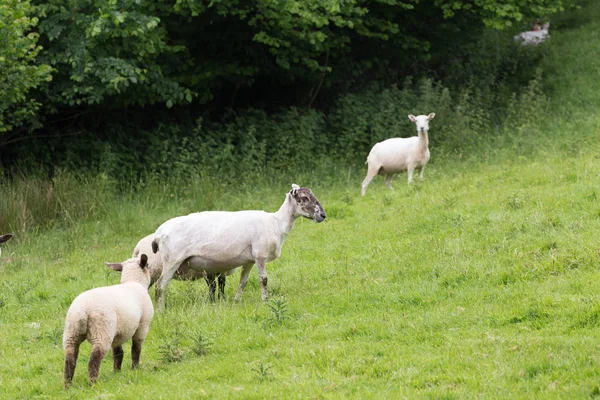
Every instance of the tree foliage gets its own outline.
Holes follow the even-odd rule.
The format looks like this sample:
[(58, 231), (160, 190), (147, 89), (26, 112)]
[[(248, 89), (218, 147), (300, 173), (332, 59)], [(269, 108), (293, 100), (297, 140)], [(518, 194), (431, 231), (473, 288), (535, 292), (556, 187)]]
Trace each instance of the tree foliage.
[(10, 0), (4, 0), (0, 5), (0, 134), (4, 133), (31, 121), (40, 105), (39, 101), (31, 97), (30, 91), (44, 81), (50, 79), (50, 67), (42, 63), (36, 63), (36, 58), (41, 48), (37, 45), (38, 35), (30, 31), (37, 24), (37, 18), (30, 17), (30, 5), (28, 1)]

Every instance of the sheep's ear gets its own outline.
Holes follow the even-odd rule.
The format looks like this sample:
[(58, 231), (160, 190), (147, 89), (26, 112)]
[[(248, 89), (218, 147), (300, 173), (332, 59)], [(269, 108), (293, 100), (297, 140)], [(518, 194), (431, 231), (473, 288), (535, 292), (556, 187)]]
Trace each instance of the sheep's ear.
[(148, 259), (147, 255), (146, 254), (142, 254), (140, 258), (140, 266), (142, 269), (147, 267)]
[(109, 268), (113, 269), (113, 270), (121, 272), (123, 268), (122, 264), (120, 263), (111, 263), (105, 262), (106, 266)]
[(411, 114), (412, 115), (408, 115), (409, 120), (413, 122), (416, 122), (416, 118), (415, 116)]
[(298, 184), (293, 183), (292, 186), (292, 190), (289, 192), (294, 196), (296, 195), (296, 191), (300, 188)]
[(433, 120), (435, 116), (435, 113), (430, 113), (428, 117), (431, 121), (432, 118)]
[(0, 243), (3, 243), (7, 241), (13, 237), (13, 235), (11, 234), (3, 234), (5, 235), (0, 235)]

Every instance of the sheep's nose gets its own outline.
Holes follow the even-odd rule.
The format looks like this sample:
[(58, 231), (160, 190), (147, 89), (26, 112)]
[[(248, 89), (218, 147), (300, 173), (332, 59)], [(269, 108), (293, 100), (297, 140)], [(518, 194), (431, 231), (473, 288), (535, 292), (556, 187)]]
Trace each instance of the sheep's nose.
[(326, 216), (325, 212), (323, 212), (319, 215), (324, 219), (326, 218)]

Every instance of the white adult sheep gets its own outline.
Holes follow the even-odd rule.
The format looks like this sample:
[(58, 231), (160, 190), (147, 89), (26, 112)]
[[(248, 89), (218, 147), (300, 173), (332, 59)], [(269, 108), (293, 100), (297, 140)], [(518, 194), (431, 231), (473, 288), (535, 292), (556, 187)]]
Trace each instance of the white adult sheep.
[(408, 173), (408, 183), (412, 183), (413, 172), (416, 168), (420, 168), (420, 173), (419, 178), (423, 180), (423, 174), (425, 166), (430, 158), (430, 152), (428, 146), (428, 139), (429, 121), (435, 117), (435, 112), (428, 115), (420, 115), (416, 117), (413, 114), (408, 116), (409, 120), (415, 123), (419, 135), (407, 138), (391, 138), (375, 144), (368, 155), (366, 163), (368, 166), (367, 176), (362, 183), (361, 195), (365, 195), (367, 187), (376, 175), (385, 175), (385, 185), (392, 190), (391, 183), (393, 175), (406, 170)]
[[(0, 243), (3, 243), (7, 241), (13, 237), (13, 235), (11, 234), (2, 234), (4, 235), (0, 235)], [(0, 249), (0, 256), (1, 254), (1, 247)]]
[(220, 273), (241, 266), (242, 270), (239, 287), (235, 299), (236, 303), (240, 300), (253, 264), (257, 266), (260, 279), (263, 301), (268, 299), (266, 264), (279, 257), (284, 240), (292, 228), (296, 219), (301, 216), (321, 223), (327, 215), (310, 189), (293, 184), (283, 203), (276, 213), (254, 210), (232, 212), (220, 211), (207, 211), (174, 218), (165, 222), (157, 229), (152, 246), (154, 252), (160, 250), (163, 267), (162, 274), (156, 286), (157, 311), (163, 310), (166, 287), (175, 272), (187, 259), (194, 258), (194, 263), (209, 273)]
[(101, 361), (112, 347), (114, 371), (120, 370), (124, 354), (122, 344), (132, 338), (132, 368), (136, 368), (139, 363), (142, 344), (147, 334), (154, 312), (148, 289), (150, 282), (150, 272), (147, 267), (147, 256), (143, 253), (140, 258), (131, 258), (121, 264), (116, 264), (113, 268), (122, 271), (121, 284), (92, 289), (77, 296), (68, 310), (63, 337), (63, 345), (65, 352), (64, 388), (69, 387), (72, 381), (76, 365), (80, 344), (86, 339), (93, 345), (88, 366), (88, 380), (91, 385), (97, 380)]
[[(226, 275), (231, 275), (238, 269), (233, 269), (221, 274), (208, 274), (196, 263), (194, 258), (190, 258), (181, 264), (172, 278), (179, 280), (191, 281), (203, 278), (206, 282), (209, 288), (209, 297), (211, 301), (215, 301), (216, 284), (215, 279), (218, 278), (219, 292), (219, 297), (223, 299), (226, 280)], [(152, 242), (154, 238), (154, 234), (150, 234), (139, 241), (136, 245), (133, 252), (132, 257), (138, 257), (142, 254), (147, 254), (148, 258), (148, 268), (150, 272), (151, 280), (149, 287), (151, 287), (159, 278), (162, 272), (162, 262), (159, 253), (154, 254), (152, 250)], [(104, 263), (110, 268), (114, 268), (115, 264), (111, 263)]]

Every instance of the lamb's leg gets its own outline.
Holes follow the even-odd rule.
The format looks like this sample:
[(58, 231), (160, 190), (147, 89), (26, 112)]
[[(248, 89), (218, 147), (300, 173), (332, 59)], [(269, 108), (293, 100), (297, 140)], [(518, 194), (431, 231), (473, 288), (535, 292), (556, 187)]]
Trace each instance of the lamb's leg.
[(163, 269), (161, 275), (156, 284), (155, 293), (155, 298), (156, 308), (157, 312), (161, 312), (164, 308), (165, 302), (166, 287), (181, 263), (180, 261), (176, 263), (163, 263)]
[(89, 384), (94, 384), (97, 379), (101, 362), (110, 348), (110, 346), (103, 346), (105, 345), (95, 343), (92, 347), (92, 351), (88, 365), (88, 380)]
[(134, 369), (138, 367), (140, 358), (143, 340), (144, 339), (132, 339), (132, 369)]
[(239, 302), (241, 299), (243, 292), (248, 280), (249, 274), (252, 268), (252, 264), (247, 264), (242, 267), (242, 271), (241, 274), (239, 287), (234, 300), (235, 302)]
[(378, 173), (380, 168), (379, 166), (376, 168), (369, 165), (368, 168), (367, 176), (365, 178), (362, 183), (361, 195), (364, 196), (367, 188), (370, 183)]
[(267, 284), (268, 280), (266, 270), (266, 260), (261, 258), (256, 260), (256, 265), (258, 269), (259, 276), (261, 285), (262, 297), (263, 302), (268, 300)]
[(113, 363), (114, 371), (120, 371), (121, 369), (124, 353), (122, 346), (117, 346), (112, 349), (113, 355)]
[(73, 343), (69, 344), (65, 350), (65, 360), (64, 381), (64, 385), (65, 389), (69, 387), (72, 382), (77, 361), (80, 343)]
[(205, 280), (206, 280), (209, 290), (209, 300), (212, 302), (216, 301), (215, 300), (215, 296), (216, 288), (215, 275), (213, 274), (206, 274)]
[(226, 277), (224, 273), (218, 276), (219, 294), (219, 298), (222, 299), (225, 297), (224, 290), (225, 290), (226, 282)]
[(393, 187), (391, 185), (391, 181), (393, 176), (391, 174), (387, 174), (385, 177), (385, 181), (384, 182), (385, 186), (389, 188), (389, 189), (393, 191)]
[(423, 176), (425, 165), (424, 165), (420, 168), (419, 179), (419, 180), (423, 180)]

